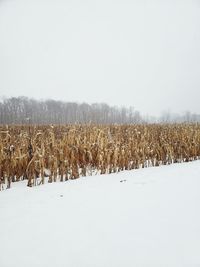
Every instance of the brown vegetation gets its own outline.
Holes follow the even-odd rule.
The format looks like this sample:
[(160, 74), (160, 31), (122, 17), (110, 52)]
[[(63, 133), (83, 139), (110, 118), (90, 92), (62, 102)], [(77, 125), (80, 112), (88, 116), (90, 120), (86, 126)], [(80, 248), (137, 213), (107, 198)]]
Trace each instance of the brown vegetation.
[(164, 165), (179, 162), (197, 160), (200, 155), (200, 124), (186, 124), (158, 125), (112, 125), (108, 126), (96, 125), (38, 126), (0, 126), (0, 188), (6, 187), (9, 188), (12, 182), (28, 179), (28, 186), (43, 184), (47, 178), (49, 182), (62, 181), (78, 178), (82, 176), (98, 173), (102, 174), (134, 169), (143, 167)]

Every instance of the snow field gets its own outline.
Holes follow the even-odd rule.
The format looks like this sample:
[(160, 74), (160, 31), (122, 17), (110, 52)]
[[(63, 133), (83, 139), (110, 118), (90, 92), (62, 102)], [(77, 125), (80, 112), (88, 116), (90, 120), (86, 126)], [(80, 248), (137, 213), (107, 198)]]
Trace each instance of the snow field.
[(159, 266), (200, 266), (200, 161), (193, 162), (122, 172), (115, 174), (87, 177), (60, 183), (46, 184), (42, 186), (30, 188), (25, 186), (26, 182), (13, 183), (11, 189), (0, 192), (0, 267), (106, 267)]

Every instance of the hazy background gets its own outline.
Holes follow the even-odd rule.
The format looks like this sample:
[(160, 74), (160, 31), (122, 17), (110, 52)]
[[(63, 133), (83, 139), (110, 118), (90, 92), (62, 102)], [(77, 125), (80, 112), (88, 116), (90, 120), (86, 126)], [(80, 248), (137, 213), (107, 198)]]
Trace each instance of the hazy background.
[(199, 99), (200, 95), (200, 1), (196, 0), (169, 0), (165, 1), (125, 0), (118, 1), (104, 0), (98, 1), (92, 0), (88, 1), (66, 0), (38, 0), (0, 0), (0, 95), (9, 97), (22, 95), (37, 98), (51, 98), (61, 100), (83, 102), (105, 102), (111, 105), (120, 105), (133, 106), (144, 114), (158, 115), (165, 110), (170, 110), (174, 112), (182, 112), (189, 110), (196, 113), (200, 113)]

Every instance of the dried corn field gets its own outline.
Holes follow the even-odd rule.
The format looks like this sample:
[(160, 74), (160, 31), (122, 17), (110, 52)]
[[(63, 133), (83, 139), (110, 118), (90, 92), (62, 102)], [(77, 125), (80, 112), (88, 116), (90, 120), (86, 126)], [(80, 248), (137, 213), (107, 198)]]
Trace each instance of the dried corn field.
[(197, 160), (200, 156), (200, 124), (183, 124), (161, 125), (112, 125), (108, 126), (96, 125), (36, 126), (0, 126), (0, 189), (10, 188), (11, 183), (26, 179), (28, 186), (40, 185), (46, 182), (66, 181), (88, 175), (111, 173), (127, 170), (163, 165), (179, 162)]

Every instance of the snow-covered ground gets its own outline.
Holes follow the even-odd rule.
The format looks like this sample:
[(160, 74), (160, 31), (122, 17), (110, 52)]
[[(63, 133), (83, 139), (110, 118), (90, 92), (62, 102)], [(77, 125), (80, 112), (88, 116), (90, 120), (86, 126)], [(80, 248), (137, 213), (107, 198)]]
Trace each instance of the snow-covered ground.
[(23, 182), (13, 184), (11, 189), (0, 192), (0, 267), (118, 267), (151, 266), (200, 266), (200, 161), (188, 163), (122, 172), (117, 174), (88, 177), (62, 183), (47, 184), (33, 188), (27, 188)]

